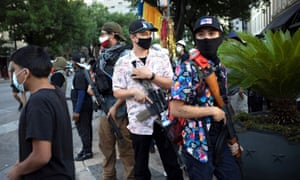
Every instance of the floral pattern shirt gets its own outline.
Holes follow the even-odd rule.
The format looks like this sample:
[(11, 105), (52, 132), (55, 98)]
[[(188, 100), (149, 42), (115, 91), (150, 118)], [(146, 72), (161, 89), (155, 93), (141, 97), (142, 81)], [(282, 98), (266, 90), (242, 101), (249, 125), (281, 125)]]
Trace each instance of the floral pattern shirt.
[[(149, 49), (149, 53), (146, 59), (145, 64), (137, 57), (135, 55), (132, 51), (118, 60), (115, 65), (114, 70), (112, 81), (113, 83), (113, 91), (120, 89), (129, 89), (136, 88), (144, 90), (147, 94), (146, 88), (142, 84), (142, 83), (138, 81), (131, 78), (133, 66), (132, 62), (136, 61), (136, 67), (146, 66), (148, 68), (157, 75), (168, 78), (173, 79), (173, 74), (172, 67), (168, 56), (159, 51), (153, 49)], [(139, 121), (136, 116), (147, 108), (146, 104), (142, 104), (136, 101), (135, 101), (133, 97), (126, 99), (127, 110), (129, 121), (129, 123), (127, 127), (131, 133), (141, 135), (150, 135), (153, 133), (153, 129), (154, 121), (159, 117), (156, 115), (151, 117), (143, 121)], [(152, 84), (152, 88), (156, 89), (160, 88), (153, 83)]]
[[(210, 91), (203, 78), (200, 78), (196, 68), (197, 68), (191, 60), (187, 60), (182, 63), (176, 67), (173, 79), (173, 84), (171, 90), (171, 98), (175, 100), (180, 100), (185, 102), (186, 104), (196, 106), (203, 106), (205, 107), (210, 106), (214, 106), (214, 99)], [(207, 156), (208, 148), (207, 133), (210, 127), (212, 119), (211, 117), (203, 117), (205, 118), (189, 119), (185, 119), (185, 123), (184, 128), (182, 133), (183, 139), (183, 145), (187, 152), (202, 163), (206, 163), (208, 160), (208, 154)], [(228, 79), (227, 78), (225, 69), (223, 65), (222, 65), (219, 72), (224, 80)], [(226, 86), (226, 81), (222, 81), (225, 82), (224, 86)], [(212, 65), (214, 64), (211, 62), (209, 63)]]

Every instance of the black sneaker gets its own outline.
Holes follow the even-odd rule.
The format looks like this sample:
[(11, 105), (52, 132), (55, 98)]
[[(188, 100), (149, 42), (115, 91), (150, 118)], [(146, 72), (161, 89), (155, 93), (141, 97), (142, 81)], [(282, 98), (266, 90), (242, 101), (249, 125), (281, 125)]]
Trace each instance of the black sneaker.
[(23, 103), (21, 101), (20, 104), (18, 108), (19, 111), (21, 111), (23, 107)]
[(87, 159), (89, 159), (93, 157), (93, 153), (84, 153), (80, 155), (79, 153), (75, 159), (75, 161), (83, 161)]
[(84, 154), (84, 150), (82, 150), (78, 153), (77, 157), (82, 156)]
[(80, 159), (84, 154), (85, 153), (84, 150), (81, 150), (77, 155), (75, 158), (75, 160), (78, 159)]

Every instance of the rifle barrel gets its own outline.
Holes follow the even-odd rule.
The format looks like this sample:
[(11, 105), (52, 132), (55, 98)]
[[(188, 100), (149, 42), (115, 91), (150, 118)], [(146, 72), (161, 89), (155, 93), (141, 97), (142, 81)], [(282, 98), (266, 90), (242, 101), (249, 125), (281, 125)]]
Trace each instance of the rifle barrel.
[[(84, 74), (89, 84), (92, 88), (96, 98), (97, 104), (101, 106), (104, 112), (107, 113), (109, 111), (108, 107), (105, 106), (105, 100), (102, 94), (100, 94), (97, 88), (92, 80), (88, 71), (86, 70), (84, 70)], [(123, 144), (123, 136), (115, 122), (112, 118), (113, 117), (109, 116), (108, 119), (111, 126), (113, 130), (116, 137), (120, 144)]]

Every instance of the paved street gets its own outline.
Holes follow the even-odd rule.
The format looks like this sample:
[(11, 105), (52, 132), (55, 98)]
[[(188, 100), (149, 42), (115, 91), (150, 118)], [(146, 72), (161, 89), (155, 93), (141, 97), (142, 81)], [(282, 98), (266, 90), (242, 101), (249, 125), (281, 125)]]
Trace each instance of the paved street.
[[(0, 85), (0, 140), (0, 170), (1, 172), (15, 163), (17, 159), (18, 155), (18, 142), (17, 133), (18, 121), (19, 113), (17, 109), (19, 105), (14, 99), (12, 96), (11, 91), (10, 85), (8, 81), (4, 82), (1, 82)], [(4, 179), (3, 178), (0, 174), (0, 179)]]
[[(19, 104), (12, 97), (10, 85), (9, 81), (0, 80), (0, 147), (0, 179), (3, 180), (7, 179), (6, 176), (7, 171), (12, 167), (18, 158), (18, 138), (17, 133), (19, 113), (17, 109)], [(75, 162), (76, 170), (76, 177), (78, 180), (101, 179), (101, 175), (102, 171), (100, 164), (102, 160), (102, 155), (98, 147), (98, 137), (97, 133), (98, 121), (98, 117), (102, 114), (99, 111), (94, 113), (93, 128), (93, 146), (94, 158), (81, 162)], [(150, 167), (152, 174), (152, 179), (159, 180), (165, 179), (163, 167), (162, 167), (158, 152), (150, 155)], [(74, 156), (79, 152), (81, 148), (81, 143), (76, 129), (73, 123), (73, 126)], [(122, 165), (118, 159), (116, 168), (118, 173), (118, 179), (124, 179), (122, 175)], [(70, 86), (71, 82), (71, 77), (69, 77), (67, 82), (69, 82), (66, 96), (69, 97)], [(69, 109), (72, 109), (71, 101), (68, 100)], [(29, 93), (27, 96), (29, 97)]]

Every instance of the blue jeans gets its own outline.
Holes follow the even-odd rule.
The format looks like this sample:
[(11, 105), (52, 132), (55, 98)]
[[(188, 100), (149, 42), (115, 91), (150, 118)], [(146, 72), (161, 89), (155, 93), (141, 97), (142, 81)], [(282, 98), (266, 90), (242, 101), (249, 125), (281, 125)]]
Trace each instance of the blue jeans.
[(213, 151), (209, 151), (208, 154), (208, 162), (206, 163), (202, 163), (193, 157), (188, 153), (187, 153), (184, 149), (182, 153), (185, 160), (185, 162), (189, 176), (189, 180), (212, 180), (214, 174), (216, 176), (218, 180), (241, 180), (241, 174), (240, 169), (236, 161), (232, 155), (230, 150), (226, 142), (223, 146), (222, 153), (222, 157), (220, 161), (216, 166), (213, 161)]

